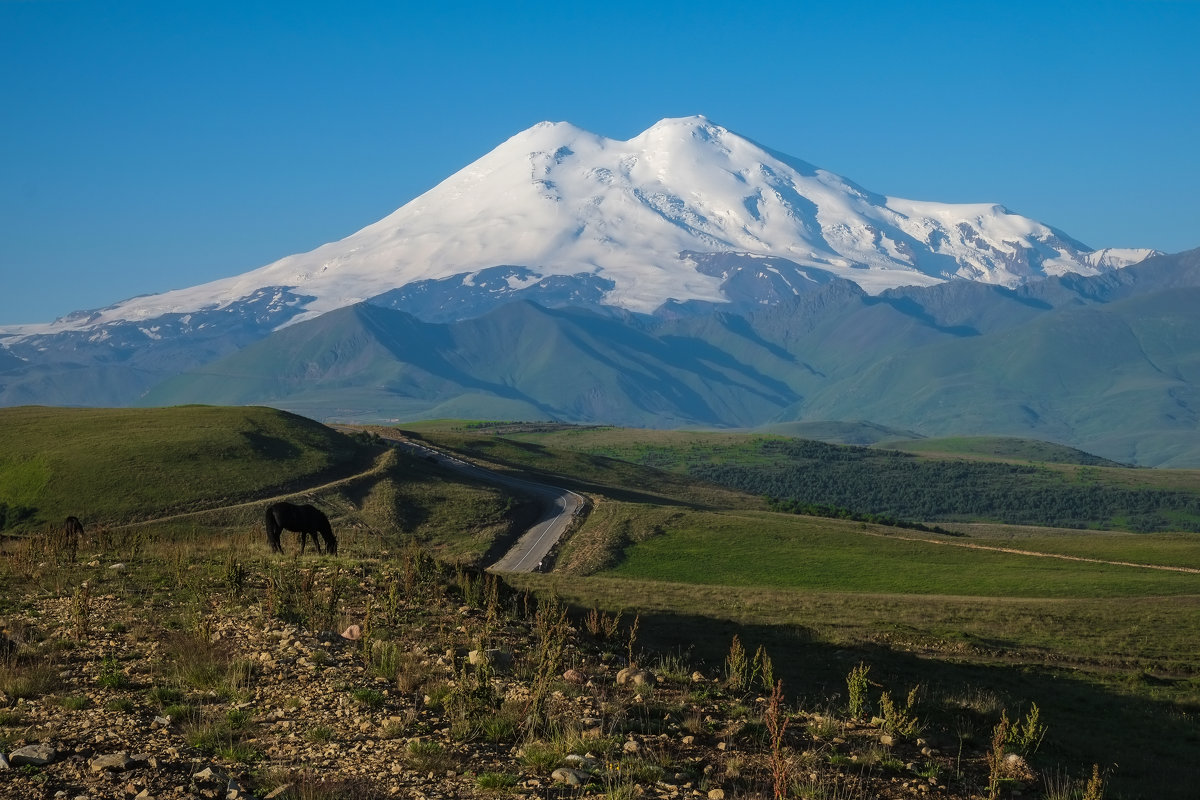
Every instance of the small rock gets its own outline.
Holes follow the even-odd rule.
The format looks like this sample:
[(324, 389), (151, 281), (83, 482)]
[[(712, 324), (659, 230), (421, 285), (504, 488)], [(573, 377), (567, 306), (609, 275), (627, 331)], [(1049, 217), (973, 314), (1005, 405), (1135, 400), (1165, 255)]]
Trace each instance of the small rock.
[(351, 624), (341, 633), (341, 637), (348, 640), (355, 641), (361, 639), (361, 629), (359, 625), (355, 624)]
[(511, 654), (496, 648), (489, 648), (484, 650), (472, 650), (468, 652), (468, 662), (472, 665), (478, 666), (486, 664), (498, 668), (507, 667), (511, 662), (512, 658)]
[(6, 770), (11, 768), (10, 764), (6, 756), (2, 753), (0, 753), (0, 770)]
[(117, 572), (123, 572), (127, 570), (127, 565), (122, 562), (118, 562), (110, 565), (109, 570)]
[(107, 770), (123, 771), (129, 768), (134, 762), (127, 751), (122, 751), (118, 752), (99, 756), (93, 759), (90, 763), (91, 770), (95, 772), (101, 772)]
[(575, 669), (569, 669), (563, 673), (563, 680), (573, 684), (583, 684), (586, 680), (586, 675)]
[(719, 788), (715, 788), (708, 791), (708, 796), (709, 800), (724, 800), (725, 794), (724, 790)]
[(598, 763), (596, 759), (591, 757), (577, 754), (568, 754), (563, 759), (567, 765), (576, 768), (586, 771), (598, 767)]
[(586, 784), (590, 779), (590, 775), (580, 770), (563, 767), (557, 769), (552, 773), (551, 777), (554, 781), (565, 784), (569, 786), (581, 786)]
[(642, 748), (638, 741), (632, 740), (627, 740), (623, 745), (623, 751), (627, 753), (633, 753), (635, 754), (641, 751)]
[(653, 685), (657, 682), (653, 673), (643, 669), (637, 669), (625, 668), (617, 673), (616, 681), (618, 685), (634, 685), (632, 686)]
[(224, 782), (227, 776), (221, 771), (210, 766), (193, 774), (192, 778), (202, 781), (220, 781)]
[(695, 736), (691, 735), (687, 735), (682, 738), (682, 744), (686, 746), (686, 745), (690, 745), (694, 744), (695, 740)]
[(40, 766), (45, 766), (54, 762), (58, 757), (57, 751), (53, 746), (44, 743), (25, 746), (9, 754), (10, 765), (17, 767), (25, 765)]
[(702, 673), (698, 671), (694, 671), (691, 676), (691, 681), (695, 683), (704, 682), (705, 679)]
[(892, 735), (884, 733), (880, 735), (879, 740), (882, 745), (886, 747), (892, 747), (895, 743), (895, 739)]

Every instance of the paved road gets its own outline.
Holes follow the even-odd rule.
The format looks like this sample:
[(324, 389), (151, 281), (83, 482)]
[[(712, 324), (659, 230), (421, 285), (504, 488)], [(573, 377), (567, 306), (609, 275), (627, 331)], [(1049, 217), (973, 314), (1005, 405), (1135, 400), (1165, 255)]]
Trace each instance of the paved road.
[(390, 436), (376, 430), (382, 436), (408, 452), (431, 459), (444, 466), (481, 481), (504, 486), (535, 496), (541, 502), (542, 514), (507, 553), (488, 569), (501, 572), (539, 572), (547, 555), (568, 528), (575, 515), (584, 505), (584, 498), (575, 492), (558, 487), (533, 482), (485, 469), (419, 443), (396, 436)]

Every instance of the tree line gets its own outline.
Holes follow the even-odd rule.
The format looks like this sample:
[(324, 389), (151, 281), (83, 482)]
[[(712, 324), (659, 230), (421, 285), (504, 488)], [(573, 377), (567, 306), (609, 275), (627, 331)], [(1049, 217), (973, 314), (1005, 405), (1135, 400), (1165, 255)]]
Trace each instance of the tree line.
[(867, 521), (870, 514), (895, 520), (953, 521), (984, 520), (1004, 523), (1078, 528), (1116, 526), (1136, 531), (1181, 530), (1200, 531), (1200, 495), (1179, 491), (1072, 483), (1063, 474), (1030, 465), (995, 462), (925, 459), (901, 452), (832, 445), (804, 440), (759, 442), (757, 458), (737, 461), (708, 460), (685, 464), (688, 474), (713, 483), (772, 498), (780, 510), (823, 507), (822, 517), (849, 512)]

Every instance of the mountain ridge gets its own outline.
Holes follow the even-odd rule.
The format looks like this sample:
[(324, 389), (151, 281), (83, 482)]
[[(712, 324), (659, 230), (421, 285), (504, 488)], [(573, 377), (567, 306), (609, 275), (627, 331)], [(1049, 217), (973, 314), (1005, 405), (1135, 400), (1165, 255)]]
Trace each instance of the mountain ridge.
[(725, 301), (718, 279), (692, 268), (682, 253), (729, 254), (751, 259), (772, 257), (855, 281), (872, 293), (902, 285), (929, 285), (956, 277), (1015, 286), (1034, 277), (1069, 272), (1092, 274), (1142, 260), (1154, 250), (1091, 250), (1055, 228), (1015, 214), (995, 203), (947, 204), (883, 196), (838, 175), (763, 146), (698, 116), (663, 120), (626, 142), (609, 139), (565, 123), (540, 123), (516, 135), (387, 216), (342, 239), (244, 273), (186, 289), (134, 298), (91, 312), (74, 312), (46, 325), (9, 326), (0, 330), (12, 336), (92, 329), (115, 321), (136, 322), (227, 307), (274, 286), (295, 296), (299, 310), (274, 327), (368, 299), (417, 282), (459, 277), (465, 283), (476, 272), (508, 263), (547, 276), (591, 276), (608, 282), (601, 303), (649, 313), (667, 301)]

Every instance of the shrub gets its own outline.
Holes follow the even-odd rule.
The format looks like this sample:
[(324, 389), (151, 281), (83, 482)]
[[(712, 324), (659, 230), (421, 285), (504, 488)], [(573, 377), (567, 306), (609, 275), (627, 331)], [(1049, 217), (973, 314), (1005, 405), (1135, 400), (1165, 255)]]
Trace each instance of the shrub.
[(476, 779), (476, 787), (482, 791), (492, 791), (497, 792), (513, 788), (517, 783), (519, 777), (510, 773), (490, 772), (485, 772), (478, 775)]
[(867, 706), (868, 682), (867, 676), (871, 668), (861, 663), (851, 670), (847, 677), (848, 703), (848, 713), (853, 718), (861, 718), (864, 714)]
[(428, 740), (414, 740), (409, 743), (406, 758), (411, 768), (419, 772), (442, 772), (448, 769), (452, 762), (450, 755), (439, 742)]

